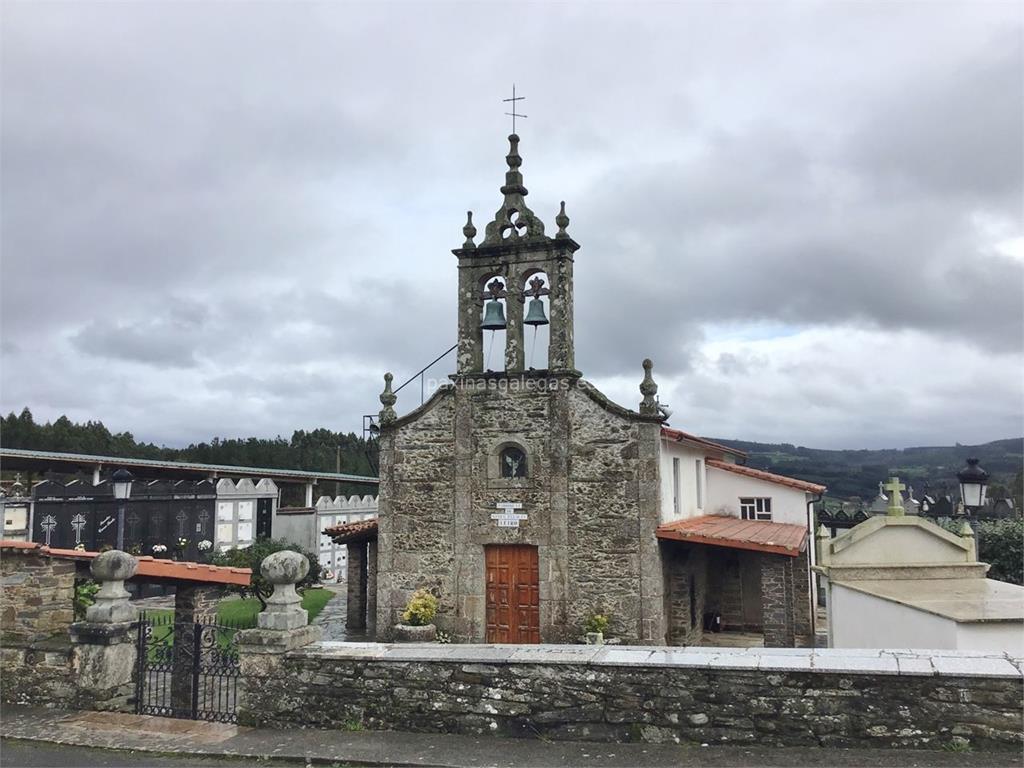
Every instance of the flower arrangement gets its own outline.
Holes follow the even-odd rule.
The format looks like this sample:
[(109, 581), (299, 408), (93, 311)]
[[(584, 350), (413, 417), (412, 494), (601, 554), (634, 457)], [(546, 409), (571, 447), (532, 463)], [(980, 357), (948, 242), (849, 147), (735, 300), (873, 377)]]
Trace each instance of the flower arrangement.
[(436, 642), (440, 644), (449, 644), (452, 642), (452, 638), (451, 634), (440, 630), (438, 630), (436, 634)]
[(151, 550), (154, 554), (162, 554), (167, 552), (167, 546), (163, 544), (157, 544), (152, 545)]
[(414, 592), (402, 614), (402, 620), (410, 626), (424, 626), (430, 624), (436, 615), (438, 608), (438, 598), (426, 589), (419, 589)]
[(212, 549), (213, 543), (207, 539), (203, 539), (197, 543), (197, 549), (202, 552), (206, 552)]
[(178, 538), (175, 544), (175, 548), (179, 550), (183, 550), (187, 548), (189, 541), (185, 538)]
[(593, 614), (587, 621), (585, 626), (588, 633), (599, 633), (603, 634), (608, 628), (610, 617), (606, 614)]
[(86, 551), (86, 547), (84, 543), (78, 543), (74, 548), (75, 551)]

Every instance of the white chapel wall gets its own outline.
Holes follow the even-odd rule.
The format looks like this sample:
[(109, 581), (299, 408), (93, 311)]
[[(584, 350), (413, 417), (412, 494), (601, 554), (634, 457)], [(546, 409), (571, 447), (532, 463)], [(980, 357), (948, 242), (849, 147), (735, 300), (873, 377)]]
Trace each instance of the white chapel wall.
[[(707, 470), (703, 451), (677, 442), (663, 439), (661, 443), (661, 521), (665, 522), (699, 516), (708, 513), (708, 495)], [(679, 512), (676, 511), (674, 500), (675, 494), (674, 464), (673, 459), (679, 459)], [(699, 460), (701, 471), (700, 480), (704, 502), (703, 506), (698, 506), (698, 485), (697, 464)]]
[(804, 491), (711, 467), (707, 472), (708, 480), (709, 503), (706, 514), (719, 514), (740, 517), (739, 498), (744, 497), (760, 497), (771, 498), (772, 521), (807, 527), (807, 495)]

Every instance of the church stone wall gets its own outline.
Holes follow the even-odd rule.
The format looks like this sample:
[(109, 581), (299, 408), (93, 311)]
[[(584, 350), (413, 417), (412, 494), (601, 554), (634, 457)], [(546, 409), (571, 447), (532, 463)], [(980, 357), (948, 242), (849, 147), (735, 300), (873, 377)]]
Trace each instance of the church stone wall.
[[(612, 614), (610, 634), (627, 642), (665, 642), (660, 556), (654, 531), (658, 523), (658, 425), (607, 409), (581, 388), (576, 376), (508, 376), (504, 374), (464, 380), (382, 434), (377, 634), (386, 639), (411, 593), (422, 586), (436, 591), (441, 602), (436, 624), (463, 642), (483, 642), (486, 634), (485, 545), (522, 544), (538, 547), (541, 641), (572, 642), (583, 634), (585, 620), (596, 611)], [(527, 478), (500, 478), (497, 453), (511, 443), (523, 448), (528, 458)], [(491, 517), (500, 502), (519, 502), (527, 517), (518, 528), (499, 528)]]
[(454, 397), (451, 390), (442, 390), (412, 416), (413, 420), (386, 430), (381, 434), (377, 575), (377, 629), (381, 637), (387, 638), (411, 594), (420, 587), (436, 590), (441, 597), (439, 625), (451, 621), (454, 607), (451, 601), (453, 554), (452, 540), (454, 484)]

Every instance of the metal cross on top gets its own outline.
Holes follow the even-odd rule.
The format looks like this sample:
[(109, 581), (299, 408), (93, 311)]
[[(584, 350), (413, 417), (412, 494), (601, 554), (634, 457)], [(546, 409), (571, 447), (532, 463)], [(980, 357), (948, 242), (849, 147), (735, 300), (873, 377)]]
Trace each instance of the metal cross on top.
[(905, 511), (902, 505), (901, 491), (905, 490), (906, 486), (902, 484), (897, 476), (892, 476), (889, 481), (884, 487), (889, 493), (889, 503), (887, 511), (889, 515), (896, 516), (904, 515)]
[(527, 118), (528, 116), (516, 112), (516, 101), (525, 100), (525, 97), (516, 97), (516, 91), (515, 84), (513, 84), (512, 93), (512, 98), (504, 99), (503, 102), (511, 102), (511, 112), (506, 112), (505, 114), (512, 117), (512, 133), (516, 134), (516, 117)]

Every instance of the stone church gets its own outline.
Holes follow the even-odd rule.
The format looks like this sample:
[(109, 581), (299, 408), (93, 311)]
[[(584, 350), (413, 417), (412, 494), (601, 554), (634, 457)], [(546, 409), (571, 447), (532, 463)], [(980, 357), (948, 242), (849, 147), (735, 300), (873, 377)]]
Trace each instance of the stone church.
[[(349, 627), (367, 626), (385, 641), (414, 589), (426, 587), (439, 597), (438, 627), (462, 642), (537, 643), (577, 642), (594, 613), (611, 616), (610, 635), (632, 644), (699, 643), (708, 613), (738, 628), (763, 623), (766, 644), (792, 645), (798, 635), (807, 635), (810, 604), (806, 501), (824, 488), (738, 466), (742, 453), (666, 427), (649, 359), (645, 361), (637, 411), (612, 402), (584, 379), (574, 363), (573, 274), (579, 244), (570, 236), (563, 202), (553, 237), (526, 203), (517, 135), (512, 134), (501, 204), (478, 243), (471, 212), (464, 228), (465, 243), (454, 251), (458, 268), (457, 372), (421, 406), (399, 418), (388, 373), (380, 416), (380, 480), (378, 521), (325, 530), (339, 543), (349, 543)], [(528, 367), (526, 350), (539, 330), (545, 331), (547, 360)], [(724, 533), (722, 519), (742, 524)]]

